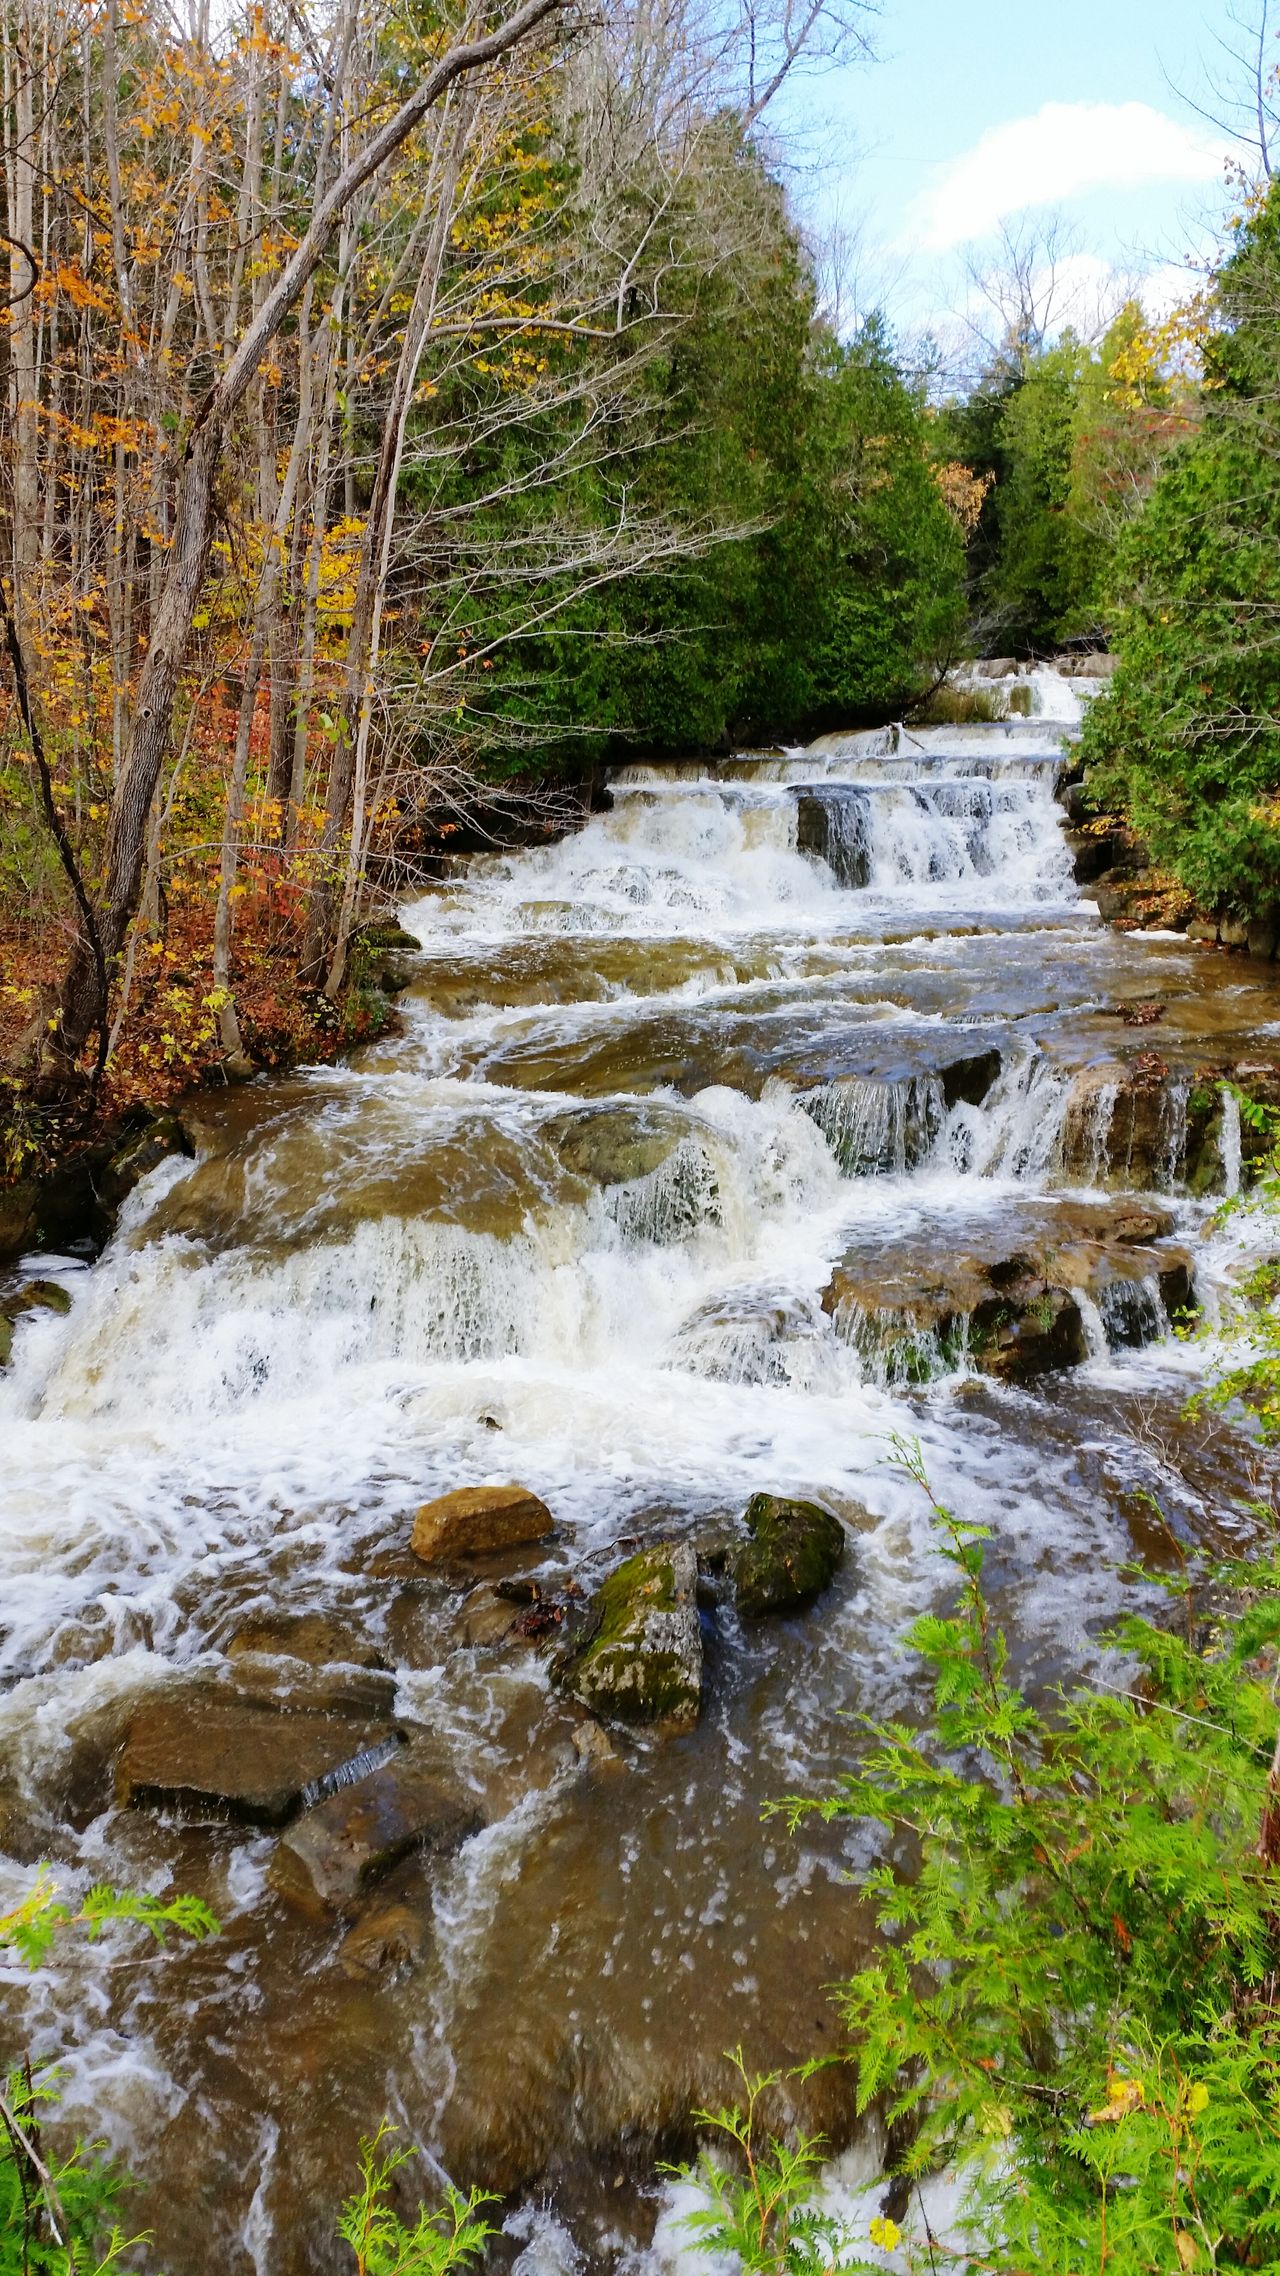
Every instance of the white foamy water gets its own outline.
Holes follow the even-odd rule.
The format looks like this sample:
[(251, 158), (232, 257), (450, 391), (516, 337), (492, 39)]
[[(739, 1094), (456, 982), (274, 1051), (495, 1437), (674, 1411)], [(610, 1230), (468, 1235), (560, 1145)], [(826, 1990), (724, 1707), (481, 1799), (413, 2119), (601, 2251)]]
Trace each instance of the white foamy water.
[[(1086, 1020), (1145, 952), (1099, 934), (1074, 885), (1053, 790), (1077, 694), (1037, 672), (1037, 717), (995, 728), (827, 737), (811, 751), (708, 768), (625, 769), (608, 809), (559, 846), (483, 859), (402, 911), (425, 951), (398, 1037), (345, 1066), (255, 1087), (201, 1109), (197, 1160), (168, 1163), (137, 1191), (102, 1262), (65, 1273), (72, 1312), (23, 1319), (0, 1391), (0, 1755), (43, 1829), (82, 1735), (141, 1692), (215, 1669), (240, 1620), (265, 1611), (332, 1611), (365, 1623), (399, 1673), (401, 1705), (484, 1799), (490, 1826), (434, 1884), (430, 1950), (373, 2033), (386, 2062), (359, 2075), (445, 2161), (491, 2155), (530, 2189), (556, 2149), (594, 2156), (697, 2096), (722, 2047), (759, 2032), (761, 2066), (787, 2054), (785, 2017), (800, 2015), (785, 1953), (809, 1952), (814, 2007), (845, 1958), (840, 1843), (764, 1846), (760, 1804), (839, 1768), (846, 1710), (891, 1711), (910, 1679), (894, 1639), (943, 1583), (918, 1494), (885, 1459), (894, 1433), (920, 1436), (936, 1491), (997, 1536), (1000, 1577), (1031, 1663), (1056, 1674), (1089, 1655), (1133, 1549), (1106, 1480), (1148, 1481), (1165, 1457), (1124, 1436), (1127, 1401), (1176, 1407), (1200, 1359), (1167, 1343), (1159, 1285), (1136, 1280), (1081, 1303), (1089, 1358), (1068, 1391), (983, 1391), (975, 1404), (968, 1347), (922, 1329), (906, 1365), (887, 1362), (879, 1332), (823, 1302), (841, 1257), (1017, 1236), (1020, 1210), (1073, 1184), (1113, 1177), (1115, 1085), (1094, 1084), (1072, 1168), (1066, 1151), (1072, 1086), (1091, 1059)], [(426, 1644), (374, 1563), (433, 1492), (515, 1478), (544, 1496), (560, 1529), (537, 1570), (544, 1585), (598, 1578), (634, 1541), (732, 1520), (757, 1490), (815, 1495), (852, 1527), (845, 1580), (805, 1626), (749, 1635), (717, 1612), (704, 1725), (683, 1752), (645, 1746), (615, 1783), (583, 1784), (540, 1660), (495, 1663), (452, 1642), (456, 1604), (436, 1591)], [(45, 2046), (73, 2039), (77, 2109), (134, 2047), (139, 2096), (110, 2096), (109, 2130), (227, 2204), (220, 2249), (263, 2271), (288, 2269), (289, 2204), (328, 2119), (261, 2108), (262, 2057), (243, 2044), (217, 2090), (194, 2083), (201, 2032), (241, 2045), (213, 1971), (190, 1992), (191, 2039), (147, 1997), (40, 1980), (30, 2029)], [(317, 1950), (277, 1984), (260, 1841), (223, 1836), (215, 1871), (255, 1993), (259, 2051), (336, 1978)], [(193, 1836), (170, 1845), (97, 1794), (57, 1836), (69, 1871), (190, 1875)], [(515, 2229), (527, 2270), (594, 2263), (563, 2208)], [(1176, 1198), (1187, 1102), (1175, 1085), (1160, 1179), (1188, 1226), (1204, 1211)], [(690, 2003), (681, 2029), (665, 2029), (637, 1961), (641, 1948)], [(1239, 1183), (1241, 1131), (1227, 1116), (1223, 1166)], [(198, 2148), (173, 2113), (210, 2104)], [(676, 2264), (669, 2219), (652, 2265)]]

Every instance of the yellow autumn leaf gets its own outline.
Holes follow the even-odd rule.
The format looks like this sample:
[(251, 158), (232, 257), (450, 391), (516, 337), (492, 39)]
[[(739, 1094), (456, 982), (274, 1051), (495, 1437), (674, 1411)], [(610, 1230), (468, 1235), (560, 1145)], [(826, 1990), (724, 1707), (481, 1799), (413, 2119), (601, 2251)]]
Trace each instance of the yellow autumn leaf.
[(1089, 2126), (1119, 2122), (1142, 2106), (1144, 2099), (1144, 2088), (1139, 2080), (1113, 2078), (1109, 2081), (1107, 2103), (1103, 2108), (1089, 2113), (1084, 2123)]
[(892, 2252), (896, 2250), (901, 2240), (901, 2232), (897, 2224), (890, 2218), (883, 2216), (877, 2216), (870, 2221), (869, 2230), (870, 2241), (885, 2252)]

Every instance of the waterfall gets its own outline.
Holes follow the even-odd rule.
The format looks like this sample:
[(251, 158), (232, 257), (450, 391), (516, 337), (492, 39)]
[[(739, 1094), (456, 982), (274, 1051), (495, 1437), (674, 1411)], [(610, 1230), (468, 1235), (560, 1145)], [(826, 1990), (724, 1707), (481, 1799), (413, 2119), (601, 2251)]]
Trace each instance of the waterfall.
[[(207, 1889), (241, 1978), (164, 1948), (139, 1975), (87, 1949), (74, 1971), (7, 1988), (15, 2041), (70, 2047), (72, 2122), (119, 2145), (141, 2132), (156, 2206), (198, 2204), (210, 2269), (251, 2233), (265, 2267), (305, 2225), (332, 2169), (335, 2109), (354, 2143), (391, 2108), (434, 2158), (553, 2208), (592, 2266), (600, 2204), (628, 2238), (642, 2231), (625, 2145), (684, 2125), (691, 2098), (714, 2098), (724, 2044), (762, 2044), (788, 2066), (851, 1949), (844, 1837), (815, 1821), (793, 1845), (760, 1836), (767, 1802), (840, 1776), (851, 1717), (904, 1713), (902, 1632), (946, 1601), (926, 1500), (885, 1454), (918, 1439), (935, 1491), (994, 1537), (1019, 1667), (1069, 1672), (1126, 1604), (1130, 1490), (1174, 1444), (1194, 1350), (1169, 1344), (1162, 1290), (1185, 1288), (1192, 1075), (1251, 1014), (1233, 983), (1178, 1026), (1190, 951), (1105, 933), (1075, 888), (1054, 790), (1073, 716), (1038, 671), (1045, 717), (965, 729), (884, 728), (822, 737), (810, 750), (625, 768), (574, 836), (461, 864), (402, 910), (421, 947), (393, 1034), (342, 1063), (200, 1097), (189, 1108), (195, 1150), (137, 1188), (101, 1261), (31, 1260), (71, 1296), (70, 1313), (14, 1308), (13, 1363), (0, 1371), (0, 1838), (22, 1859), (51, 1853), (70, 1879)], [(299, 1793), (305, 1809), (376, 1784), (400, 1736), (488, 1821), (456, 1857), (417, 1855), (340, 1922), (285, 1918), (261, 1828), (184, 1826), (116, 1807), (112, 1772), (139, 1701), (238, 1697), (268, 1636), (282, 1733), (295, 1687), (340, 1697), (359, 1667), (394, 1671), (394, 1708)], [(600, 1750), (550, 1678), (545, 1641), (636, 1548), (676, 1538), (698, 1553), (706, 1687), (696, 1730), (615, 1732)], [(756, 1493), (816, 1500), (847, 1526), (845, 1564), (816, 1605), (750, 1624), (734, 1607), (733, 1566)], [(507, 1485), (545, 1501), (554, 1531), (475, 1567), (424, 1567), (410, 1546), (420, 1504), (461, 1487)], [(1218, 1140), (1228, 1190), (1241, 1182), (1240, 1112), (1224, 1094)], [(1157, 1036), (1130, 1036), (1115, 1006), (1160, 995), (1168, 1007)], [(162, 2234), (164, 2265), (204, 2269)], [(277, 2047), (308, 2089), (279, 2088)]]
[(1219, 1143), (1222, 1165), (1224, 1194), (1229, 1197), (1237, 1196), (1241, 1189), (1242, 1163), (1242, 1133), (1240, 1103), (1236, 1092), (1223, 1085), (1221, 1131)]

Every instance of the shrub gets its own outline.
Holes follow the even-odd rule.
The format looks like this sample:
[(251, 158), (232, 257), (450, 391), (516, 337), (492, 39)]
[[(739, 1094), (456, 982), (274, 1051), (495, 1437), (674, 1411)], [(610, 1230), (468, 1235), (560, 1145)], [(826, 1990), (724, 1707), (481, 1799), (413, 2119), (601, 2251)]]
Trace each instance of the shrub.
[(931, 1503), (940, 1548), (960, 1578), (954, 1613), (917, 1620), (908, 1641), (932, 1674), (933, 1714), (924, 1732), (900, 1723), (867, 1725), (864, 1761), (822, 1802), (788, 1804), (793, 1822), (811, 1808), (880, 1826), (884, 1860), (859, 1877), (878, 1908), (883, 1951), (838, 1993), (857, 2069), (859, 2108), (883, 2100), (888, 2118), (914, 2135), (902, 2169), (912, 2176), (946, 2165), (963, 2186), (964, 2263), (984, 2271), (1051, 2276), (1183, 2276), (1192, 2269), (1280, 2271), (1280, 1759), (1274, 1689), (1280, 1633), (1280, 1558), (1274, 1549), (1252, 1563), (1172, 1585), (1180, 1629), (1129, 1619), (1113, 1638), (1136, 1677), (1114, 1662), (1115, 1687), (1083, 1690), (1040, 1709), (1017, 1687), (982, 1587), (984, 1535), (934, 1502), (917, 1448), (899, 1446), (898, 1455)]

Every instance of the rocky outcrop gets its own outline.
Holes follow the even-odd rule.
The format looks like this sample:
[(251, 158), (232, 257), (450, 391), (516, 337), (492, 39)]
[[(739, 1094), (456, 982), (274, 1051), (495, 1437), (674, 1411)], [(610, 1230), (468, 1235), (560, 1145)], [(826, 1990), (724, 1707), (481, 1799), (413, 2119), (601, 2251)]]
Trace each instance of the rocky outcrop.
[(1079, 1364), (1088, 1357), (1088, 1342), (1076, 1296), (1046, 1280), (1028, 1259), (1013, 1258), (1004, 1267), (993, 1267), (992, 1278), (1002, 1281), (997, 1293), (979, 1303), (968, 1318), (968, 1350), (978, 1370), (1002, 1382), (1023, 1384), (1045, 1373)]
[[(1101, 1061), (1074, 1077), (1064, 1124), (1061, 1158), (1062, 1173), (1069, 1182), (1145, 1190), (1181, 1187), (1198, 1196), (1224, 1191), (1228, 1151), (1236, 1142), (1236, 1118), (1230, 1115), (1223, 1085), (1232, 1084), (1260, 1105), (1280, 1105), (1280, 1070), (1274, 1064), (1244, 1060), (1213, 1066), (1178, 1067), (1154, 1049), (1123, 1059)], [(1244, 1122), (1238, 1133), (1244, 1176), (1269, 1152), (1268, 1135)]]
[(23, 1316), (43, 1309), (63, 1316), (70, 1311), (72, 1300), (67, 1291), (54, 1281), (37, 1279), (25, 1283), (0, 1299), (0, 1367), (7, 1366), (12, 1355), (14, 1323)]
[(688, 1725), (696, 1721), (700, 1706), (703, 1653), (697, 1603), (697, 1564), (692, 1546), (664, 1542), (636, 1554), (613, 1573), (592, 1598), (579, 1634), (554, 1662), (554, 1679), (594, 1714), (621, 1721)]
[(194, 1151), (179, 1116), (171, 1113), (156, 1115), (142, 1107), (129, 1109), (110, 1129), (47, 1174), (0, 1189), (0, 1263), (42, 1247), (67, 1254), (96, 1255), (110, 1238), (118, 1209), (142, 1177), (169, 1155)]
[(860, 1352), (871, 1376), (889, 1384), (917, 1384), (967, 1366), (1006, 1382), (1019, 1383), (1081, 1363), (1090, 1353), (1089, 1317), (1097, 1347), (1143, 1344), (1163, 1333), (1169, 1317), (1193, 1304), (1192, 1266), (1187, 1251), (1167, 1245), (1170, 1214), (1149, 1204), (1046, 1202), (1026, 1204), (1003, 1234), (993, 1227), (943, 1257), (924, 1237), (871, 1252), (852, 1250), (835, 1269), (821, 1300), (837, 1331)]
[(542, 1541), (554, 1531), (554, 1518), (544, 1503), (525, 1486), (512, 1485), (461, 1488), (422, 1505), (415, 1520), (411, 1545), (415, 1556), (427, 1563), (443, 1563), (467, 1560)]
[(174, 1684), (139, 1707), (129, 1720), (116, 1768), (116, 1799), (121, 1807), (161, 1809), (204, 1821), (229, 1820), (259, 1826), (281, 1826), (330, 1780), (400, 1741), (393, 1716), (394, 1684), (392, 1677), (358, 1673), (282, 1676), (276, 1662), (252, 1668), (246, 1658), (236, 1665), (233, 1682)]
[(734, 1594), (738, 1613), (752, 1619), (795, 1610), (812, 1602), (830, 1583), (844, 1555), (845, 1535), (840, 1520), (815, 1503), (761, 1493), (751, 1498), (743, 1517), (751, 1539), (733, 1561)]
[(416, 965), (422, 954), (422, 942), (397, 923), (370, 924), (362, 928), (352, 941), (348, 965), (348, 980), (355, 991), (372, 991), (389, 998), (403, 992), (414, 978)]
[(176, 1154), (190, 1156), (193, 1150), (178, 1116), (166, 1113), (158, 1117), (110, 1156), (98, 1180), (98, 1196), (109, 1210), (117, 1210), (140, 1181), (164, 1160)]
[(363, 1896), (413, 1850), (438, 1856), (450, 1854), (484, 1825), (474, 1803), (411, 1746), (406, 1746), (359, 1777), (347, 1781), (294, 1821), (278, 1840), (267, 1875), (273, 1887), (290, 1902), (316, 1917), (350, 1914)]

